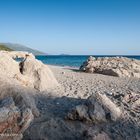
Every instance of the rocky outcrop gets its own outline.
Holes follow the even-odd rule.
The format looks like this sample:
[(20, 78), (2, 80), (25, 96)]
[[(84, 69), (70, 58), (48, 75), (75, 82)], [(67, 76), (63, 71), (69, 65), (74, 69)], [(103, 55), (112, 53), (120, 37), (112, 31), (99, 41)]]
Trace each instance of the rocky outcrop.
[(34, 117), (31, 110), (28, 108), (20, 108), (16, 106), (14, 101), (12, 97), (8, 97), (0, 101), (0, 138), (4, 140), (20, 140), (22, 137), (22, 133), (28, 128), (30, 124), (33, 120)]
[(86, 140), (111, 140), (109, 136), (107, 135), (109, 134), (107, 134), (103, 131), (100, 132), (98, 129), (94, 130), (91, 128), (90, 128), (84, 132), (84, 136)]
[[(9, 52), (3, 51), (1, 52), (0, 53), (0, 72), (1, 72), (3, 76), (17, 80), (19, 83), (20, 84), (25, 86), (28, 87), (36, 89), (40, 91), (42, 91), (57, 87), (58, 85), (58, 83), (55, 78), (53, 74), (49, 68), (40, 61), (36, 60), (34, 56), (33, 55), (26, 52), (13, 52), (15, 51)], [(23, 61), (21, 62), (17, 62), (15, 59), (17, 58), (23, 58)]]
[(105, 94), (97, 93), (96, 95), (89, 97), (88, 102), (85, 104), (76, 106), (69, 114), (68, 112), (67, 118), (71, 120), (78, 120), (83, 121), (96, 123), (100, 123), (110, 121), (116, 121), (121, 118), (122, 112), (122, 110), (113, 103)]
[(39, 116), (39, 112), (37, 108), (35, 103), (34, 96), (36, 94), (36, 90), (29, 88), (25, 87), (21, 85), (15, 80), (11, 78), (8, 78), (0, 76), (0, 100), (5, 99), (3, 98), (11, 97), (13, 98), (16, 105), (17, 106), (20, 108), (30, 108), (32, 111), (33, 115), (37, 117)]
[(21, 62), (20, 65), (21, 66), (20, 69), (21, 73), (25, 76), (29, 78), (30, 83), (32, 83), (34, 88), (38, 90), (43, 91), (51, 88), (51, 89), (56, 87), (57, 85), (58, 87), (58, 83), (55, 78), (53, 74), (50, 69), (49, 69), (47, 65), (45, 65), (41, 62), (31, 57), (27, 58), (27, 59)]
[(85, 101), (76, 106), (67, 114), (66, 119), (67, 120), (74, 123), (83, 123), (90, 126), (90, 129), (89, 127), (84, 131), (83, 136), (86, 140), (107, 140), (132, 139), (139, 140), (140, 138), (139, 132), (140, 124), (140, 110), (140, 97), (139, 93), (130, 92), (130, 93), (123, 95), (109, 95), (104, 92), (100, 92), (95, 93), (91, 96)]
[[(35, 57), (31, 54), (24, 52), (9, 52), (3, 51), (1, 52), (0, 53), (0, 104), (0, 140), (20, 140), (22, 137), (23, 132), (27, 129), (32, 121), (33, 121), (34, 117), (38, 117), (40, 114), (36, 106), (36, 103), (34, 97), (37, 93), (41, 93), (38, 91), (43, 91), (54, 88), (58, 86), (58, 84), (50, 69), (45, 65), (41, 62), (35, 59)], [(16, 61), (16, 58), (23, 58), (22, 62)]]
[(82, 64), (80, 68), (80, 70), (85, 72), (92, 73), (97, 73), (107, 75), (121, 77), (135, 77), (140, 78), (140, 62), (139, 60), (131, 59), (124, 57), (109, 57), (97, 58), (97, 59), (91, 56), (90, 56), (87, 61)]

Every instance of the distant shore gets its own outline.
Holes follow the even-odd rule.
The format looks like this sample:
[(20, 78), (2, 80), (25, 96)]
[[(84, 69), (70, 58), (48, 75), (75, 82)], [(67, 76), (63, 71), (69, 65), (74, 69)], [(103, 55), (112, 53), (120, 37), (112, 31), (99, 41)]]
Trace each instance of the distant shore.
[[(52, 65), (60, 66), (69, 67), (67, 66), (72, 67), (79, 68), (82, 64), (82, 63), (88, 59), (90, 55), (68, 55), (64, 56), (66, 55), (43, 55), (39, 56), (36, 56), (37, 59), (41, 61), (45, 64)], [(104, 55), (91, 55), (92, 56), (97, 58), (98, 57), (113, 57), (113, 54), (112, 56), (110, 55), (111, 56), (107, 55), (106, 56)], [(132, 59), (136, 59), (140, 60), (140, 56), (126, 56), (124, 57), (128, 57)]]

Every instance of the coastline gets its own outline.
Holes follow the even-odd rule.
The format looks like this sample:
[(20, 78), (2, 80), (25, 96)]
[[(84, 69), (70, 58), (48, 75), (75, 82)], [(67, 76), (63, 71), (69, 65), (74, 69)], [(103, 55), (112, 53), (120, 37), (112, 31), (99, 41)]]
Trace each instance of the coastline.
[[(37, 59), (41, 61), (45, 64), (49, 65), (53, 65), (67, 67), (77, 68), (77, 67), (79, 68), (83, 62), (87, 60), (88, 59), (90, 55), (71, 55), (64, 56), (58, 55), (45, 55), (41, 56), (36, 56)], [(111, 57), (117, 57), (114, 55), (115, 56), (111, 55), (113, 56), (109, 55), (111, 56), (107, 55), (91, 55), (92, 56), (96, 58)], [(122, 57), (127, 57), (127, 58), (140, 60), (140, 56), (136, 56), (138, 55), (134, 56), (124, 56)], [(121, 57), (120, 55), (119, 57)]]
[(64, 65), (63, 66), (61, 65), (49, 64), (44, 64), (50, 67), (62, 68), (63, 70), (63, 68), (66, 69), (64, 68), (70, 69), (74, 69), (79, 70), (79, 69), (78, 65), (76, 68), (76, 66), (72, 66)]

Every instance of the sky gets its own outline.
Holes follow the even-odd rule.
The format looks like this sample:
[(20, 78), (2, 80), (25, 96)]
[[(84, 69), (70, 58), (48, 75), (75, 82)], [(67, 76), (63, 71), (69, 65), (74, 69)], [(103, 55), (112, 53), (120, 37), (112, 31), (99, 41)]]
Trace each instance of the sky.
[(93, 54), (94, 55), (140, 55), (140, 0), (0, 0), (0, 42), (18, 43), (29, 47), (35, 49), (45, 52), (49, 54), (58, 54), (89, 55)]

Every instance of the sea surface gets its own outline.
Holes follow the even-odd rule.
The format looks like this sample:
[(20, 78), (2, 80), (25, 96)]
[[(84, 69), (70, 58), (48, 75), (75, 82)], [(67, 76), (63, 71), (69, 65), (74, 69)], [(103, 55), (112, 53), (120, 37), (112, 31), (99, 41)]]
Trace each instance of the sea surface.
[[(88, 59), (89, 55), (45, 55), (41, 56), (36, 56), (37, 59), (42, 61), (43, 63), (51, 65), (65, 66), (76, 67), (80, 67), (81, 64)], [(140, 56), (124, 56), (130, 58), (139, 59), (140, 61)], [(102, 56), (104, 55), (100, 56), (94, 55), (94, 57), (115, 57), (113, 56)]]

